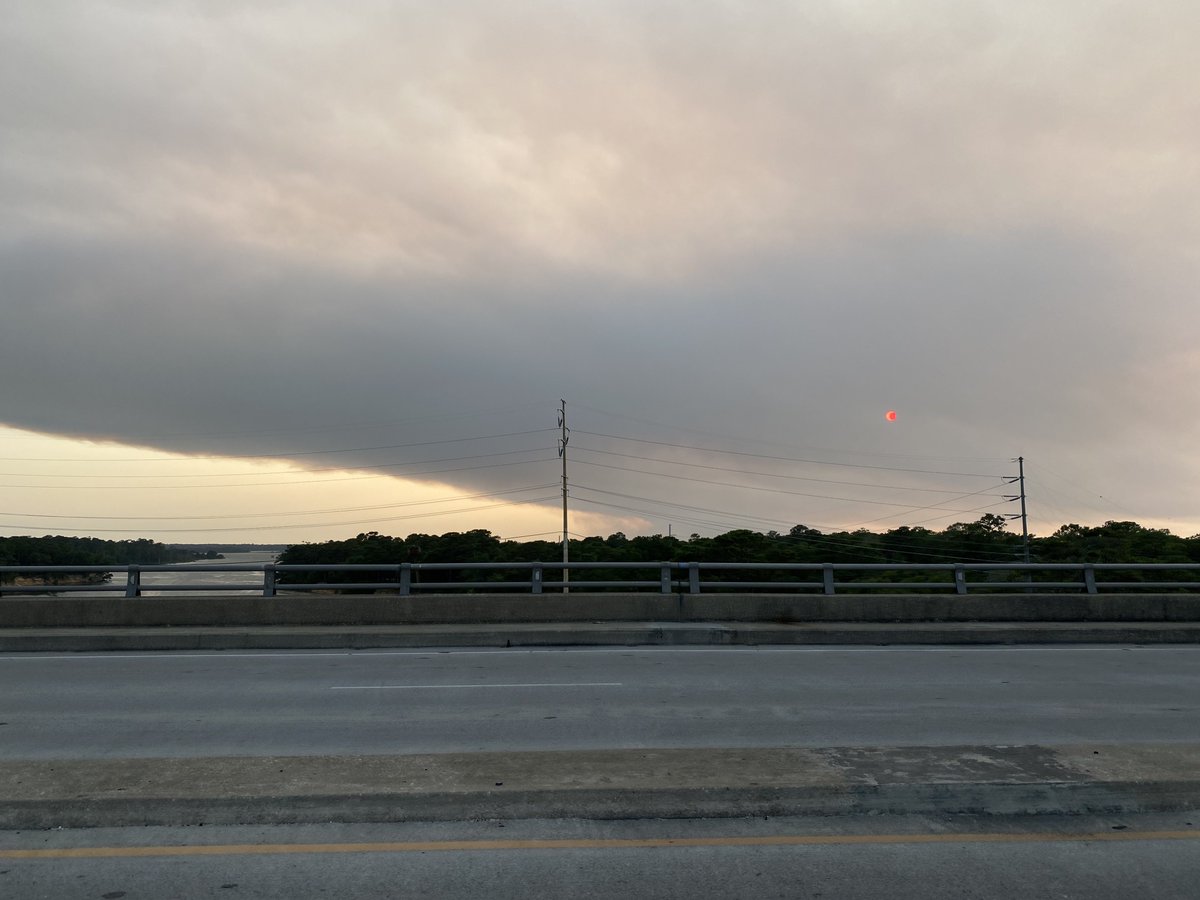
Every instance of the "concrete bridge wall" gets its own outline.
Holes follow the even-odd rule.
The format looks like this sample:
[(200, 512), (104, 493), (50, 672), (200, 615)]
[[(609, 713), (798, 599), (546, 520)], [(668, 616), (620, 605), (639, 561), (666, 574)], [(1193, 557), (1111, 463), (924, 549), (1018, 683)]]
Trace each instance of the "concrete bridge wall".
[(942, 594), (842, 595), (717, 594), (577, 593), (565, 594), (449, 594), (405, 596), (389, 595), (285, 595), (273, 597), (220, 595), (188, 595), (140, 597), (12, 597), (0, 599), (0, 628), (183, 626), (353, 626), (423, 624), (473, 624), (539, 622), (973, 622), (1200, 622), (1200, 594), (1046, 594), (968, 595)]

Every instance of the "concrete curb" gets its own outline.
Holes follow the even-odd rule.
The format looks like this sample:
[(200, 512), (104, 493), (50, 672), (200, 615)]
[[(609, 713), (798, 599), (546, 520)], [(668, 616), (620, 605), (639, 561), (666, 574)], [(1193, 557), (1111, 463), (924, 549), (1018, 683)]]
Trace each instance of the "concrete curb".
[(1174, 745), (980, 746), (949, 747), (563, 751), (368, 757), (305, 757), (0, 762), (0, 829), (99, 827), (547, 818), (673, 818), (857, 814), (1127, 814), (1200, 809), (1200, 744)]
[(514, 623), (502, 625), (309, 626), (242, 627), (0, 628), (0, 652), (71, 652), (284, 649), (392, 649), (440, 647), (501, 647), (781, 645), (1030, 644), (1200, 644), (1200, 622), (1053, 622), (1019, 623), (1014, 622), (798, 623), (713, 622), (703, 623), (669, 622), (622, 623), (595, 622), (589, 623)]

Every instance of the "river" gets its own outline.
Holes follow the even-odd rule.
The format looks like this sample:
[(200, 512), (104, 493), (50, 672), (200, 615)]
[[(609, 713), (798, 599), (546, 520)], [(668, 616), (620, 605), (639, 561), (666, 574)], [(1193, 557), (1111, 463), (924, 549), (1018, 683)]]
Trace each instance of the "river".
[[(146, 596), (161, 596), (179, 593), (171, 590), (154, 590), (155, 586), (195, 584), (211, 585), (214, 592), (225, 594), (261, 595), (263, 579), (261, 571), (238, 571), (232, 572), (206, 571), (203, 567), (217, 565), (261, 565), (274, 562), (277, 554), (269, 551), (225, 553), (220, 560), (205, 560), (178, 564), (180, 571), (162, 572), (141, 572), (141, 595)], [(89, 591), (60, 592), (59, 596), (109, 596), (120, 595), (117, 591)], [(116, 586), (125, 584), (125, 573), (114, 570), (111, 584)], [(236, 585), (255, 585), (253, 589), (229, 589)]]

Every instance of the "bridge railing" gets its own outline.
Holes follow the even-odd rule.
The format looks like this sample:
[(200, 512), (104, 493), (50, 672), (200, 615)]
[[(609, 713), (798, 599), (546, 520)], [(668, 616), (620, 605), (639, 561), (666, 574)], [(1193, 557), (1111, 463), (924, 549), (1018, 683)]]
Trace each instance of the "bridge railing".
[[(533, 594), (566, 589), (578, 591), (652, 591), (664, 594), (739, 591), (786, 593), (807, 592), (828, 595), (882, 591), (972, 593), (1071, 592), (1200, 591), (1200, 564), (1070, 563), (971, 563), (953, 564), (697, 562), (468, 562), (376, 564), (203, 564), (103, 566), (0, 566), (0, 595), (114, 592), (137, 598), (145, 591), (214, 593), (251, 592), (264, 596), (300, 592), (383, 592), (405, 595), (442, 592), (527, 591)], [(142, 583), (143, 574), (197, 575), (196, 580)], [(205, 572), (230, 576), (203, 581)]]

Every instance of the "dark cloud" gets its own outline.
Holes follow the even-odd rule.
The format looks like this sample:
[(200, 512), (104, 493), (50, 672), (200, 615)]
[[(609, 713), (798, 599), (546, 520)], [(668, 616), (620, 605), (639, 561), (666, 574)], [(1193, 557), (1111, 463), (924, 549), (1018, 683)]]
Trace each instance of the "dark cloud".
[[(1127, 41), (1117, 7), (1103, 7), (1075, 37), (1056, 12), (1024, 11), (1047, 29), (979, 7), (923, 8), (904, 21), (831, 6), (803, 15), (771, 5), (755, 13), (691, 3), (664, 22), (661, 11), (599, 3), (552, 14), (542, 4), (469, 7), (450, 14), (375, 9), (355, 19), (308, 7), (111, 6), (72, 16), (23, 11), (0, 34), (5, 70), (0, 236), (2, 422), (15, 426), (181, 451), (367, 465), (418, 458), (405, 449), (305, 455), (370, 442), (313, 428), (397, 421), (373, 443), (410, 443), (552, 427), (558, 397), (571, 403), (584, 484), (602, 490), (825, 526), (870, 518), (832, 501), (734, 492), (585, 463), (586, 448), (747, 468), (744, 459), (584, 436), (588, 431), (792, 457), (817, 449), (840, 461), (972, 457), (985, 469), (1021, 453), (1085, 487), (1062, 490), (1060, 512), (1095, 518), (1085, 501), (1112, 486), (1142, 518), (1195, 520), (1195, 332), (1194, 181), (1178, 116), (1194, 103), (1178, 74), (1195, 63), (1169, 24), (1195, 17), (1190, 7), (1161, 3), (1162, 27), (1139, 24), (1148, 47)], [(508, 487), (528, 477), (499, 467), (437, 476), (469, 490)], [(481, 445), (480, 452), (555, 446), (551, 432)], [(902, 410), (897, 427), (880, 427), (886, 408)]]

